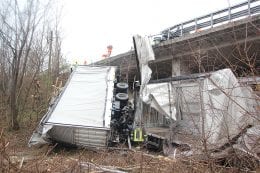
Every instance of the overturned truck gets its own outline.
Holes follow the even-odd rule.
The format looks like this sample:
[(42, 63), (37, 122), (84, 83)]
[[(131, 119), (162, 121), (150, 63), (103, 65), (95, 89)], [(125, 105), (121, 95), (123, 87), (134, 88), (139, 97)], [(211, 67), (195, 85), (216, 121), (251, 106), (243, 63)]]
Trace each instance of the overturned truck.
[(252, 88), (241, 85), (230, 69), (225, 69), (214, 72), (172, 77), (166, 79), (150, 80), (151, 71), (148, 65), (150, 61), (154, 60), (154, 55), (149, 42), (136, 35), (134, 42), (139, 79), (133, 83), (130, 91), (127, 83), (120, 82), (120, 75), (115, 66), (78, 66), (71, 75), (62, 91), (53, 102), (30, 139), (29, 145), (54, 141), (88, 147), (107, 147), (122, 142), (127, 143), (131, 148), (131, 141), (139, 143), (144, 142), (149, 149), (163, 150), (165, 154), (175, 153), (177, 150), (198, 153), (206, 149), (215, 154), (233, 145), (241, 150), (251, 154), (259, 160), (259, 144), (260, 128), (259, 97), (253, 94)]
[(29, 145), (40, 144), (53, 141), (80, 146), (93, 147), (105, 147), (119, 140), (126, 140), (132, 127), (133, 120), (132, 113), (132, 108), (128, 101), (128, 84), (118, 82), (119, 79), (116, 75), (116, 67), (110, 66), (78, 66), (71, 74), (66, 84), (61, 92), (50, 105), (48, 111), (42, 119), (32, 136), (29, 142)]

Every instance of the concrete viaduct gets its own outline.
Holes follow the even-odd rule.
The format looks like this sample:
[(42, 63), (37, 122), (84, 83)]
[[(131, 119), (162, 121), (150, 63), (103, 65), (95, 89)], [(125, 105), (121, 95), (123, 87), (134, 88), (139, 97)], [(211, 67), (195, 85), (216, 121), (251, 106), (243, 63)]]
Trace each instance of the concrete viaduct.
[[(194, 73), (207, 72), (225, 68), (230, 68), (239, 76), (250, 76), (255, 75), (259, 76), (260, 70), (260, 14), (255, 15), (251, 15), (239, 20), (230, 21), (225, 24), (222, 24), (218, 26), (191, 33), (184, 34), (180, 37), (163, 41), (153, 46), (155, 54), (155, 60), (149, 64), (153, 72), (152, 79), (158, 79), (180, 75), (186, 75)], [(137, 74), (136, 62), (136, 58), (133, 50), (128, 51), (128, 52), (99, 61), (94, 64), (99, 65), (111, 65), (118, 66), (123, 80), (127, 82), (132, 82)]]

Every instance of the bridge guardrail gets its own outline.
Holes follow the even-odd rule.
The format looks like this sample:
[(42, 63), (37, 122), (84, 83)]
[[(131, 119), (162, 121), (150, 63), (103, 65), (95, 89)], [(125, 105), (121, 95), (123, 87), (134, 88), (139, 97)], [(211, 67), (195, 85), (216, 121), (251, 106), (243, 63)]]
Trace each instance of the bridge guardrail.
[(223, 24), (225, 22), (229, 22), (235, 19), (240, 19), (238, 18), (254, 15), (260, 13), (260, 1), (258, 0), (247, 0), (247, 1), (215, 12), (184, 22), (181, 23), (173, 26), (162, 31), (160, 34), (154, 35), (154, 39), (156, 36), (160, 35), (160, 41), (163, 41), (171, 39), (195, 32), (208, 27), (208, 28), (212, 28), (217, 25), (219, 24)]

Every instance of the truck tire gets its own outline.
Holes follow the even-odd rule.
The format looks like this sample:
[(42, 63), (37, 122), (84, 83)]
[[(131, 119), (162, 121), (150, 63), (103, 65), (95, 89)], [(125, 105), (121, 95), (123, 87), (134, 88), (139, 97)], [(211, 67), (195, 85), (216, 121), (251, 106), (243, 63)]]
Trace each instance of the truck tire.
[(127, 93), (128, 88), (128, 84), (127, 83), (119, 82), (121, 83), (117, 83), (116, 86), (117, 90), (116, 88), (117, 92), (118, 93)]
[(119, 101), (127, 101), (128, 99), (128, 94), (124, 93), (117, 93), (116, 96), (116, 100)]

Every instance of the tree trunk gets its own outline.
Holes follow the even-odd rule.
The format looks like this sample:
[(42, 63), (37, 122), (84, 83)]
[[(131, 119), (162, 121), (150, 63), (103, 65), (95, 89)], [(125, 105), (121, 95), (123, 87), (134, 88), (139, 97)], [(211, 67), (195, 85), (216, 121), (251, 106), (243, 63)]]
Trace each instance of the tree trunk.
[(19, 130), (18, 115), (18, 111), (16, 99), (17, 83), (17, 79), (16, 81), (14, 76), (11, 82), (10, 99), (10, 110), (9, 125), (9, 129), (15, 130)]

